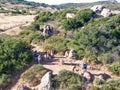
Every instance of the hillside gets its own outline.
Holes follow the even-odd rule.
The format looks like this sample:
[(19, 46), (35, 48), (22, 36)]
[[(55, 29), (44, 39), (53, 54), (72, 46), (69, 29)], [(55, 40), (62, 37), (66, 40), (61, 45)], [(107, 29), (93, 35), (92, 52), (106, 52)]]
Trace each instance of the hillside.
[(13, 15), (24, 14), (22, 15), (26, 14), (24, 15), (28, 14), (26, 15), (36, 14), (40, 12), (41, 11), (53, 11), (53, 12), (58, 10), (53, 8), (49, 5), (44, 3), (29, 2), (24, 0), (0, 0), (0, 13), (5, 13), (7, 15)]
[(116, 0), (114, 2), (111, 0), (112, 1), (109, 0), (107, 1), (101, 1), (90, 3), (69, 3), (57, 5), (54, 5), (52, 6), (60, 9), (70, 8), (74, 7), (79, 8), (77, 7), (82, 8), (90, 7), (96, 5), (102, 5), (112, 10), (120, 10), (120, 3), (116, 2)]
[[(59, 90), (120, 90), (120, 14), (118, 13), (114, 14), (114, 8), (111, 12), (106, 5), (112, 5), (115, 7), (115, 10), (119, 10), (119, 3), (115, 2), (107, 2), (109, 1), (101, 2), (97, 2), (89, 4), (84, 4), (80, 6), (74, 6), (68, 4), (68, 7), (74, 7), (72, 8), (63, 7), (65, 8), (63, 10), (61, 7), (53, 6), (47, 7), (43, 7), (37, 4), (33, 6), (26, 4), (31, 3), (23, 0), (1, 0), (1, 4), (0, 11), (1, 11), (0, 18), (0, 25), (1, 23), (0, 30), (0, 90), (22, 90), (27, 90), (42, 90), (39, 88), (44, 88), (43, 90)], [(101, 4), (106, 6), (103, 6), (99, 9), (102, 6), (97, 7), (95, 11), (91, 9), (91, 5)], [(56, 12), (50, 7), (53, 7), (62, 10), (56, 10)], [(36, 13), (25, 12), (29, 10), (34, 11)], [(87, 65), (87, 67), (83, 69), (83, 63)], [(100, 14), (105, 10), (107, 11), (103, 14)], [(42, 11), (38, 12), (42, 7)], [(36, 15), (30, 15), (34, 13)], [(30, 2), (34, 5), (35, 3)]]

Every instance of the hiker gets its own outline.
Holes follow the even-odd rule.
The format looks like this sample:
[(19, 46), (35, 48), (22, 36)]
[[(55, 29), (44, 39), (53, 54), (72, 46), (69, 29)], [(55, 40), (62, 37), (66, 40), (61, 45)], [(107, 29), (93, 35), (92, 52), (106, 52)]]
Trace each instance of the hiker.
[(51, 58), (55, 57), (54, 56), (54, 50), (51, 50), (50, 53)]
[(38, 63), (39, 65), (42, 61), (42, 55), (40, 53), (38, 56)]
[(72, 58), (73, 55), (72, 54), (73, 50), (70, 50), (68, 56), (70, 58)]
[(85, 71), (86, 73), (87, 67), (87, 63), (84, 62), (82, 65), (82, 67), (83, 73), (82, 71), (83, 75)]
[(47, 58), (47, 52), (45, 52), (44, 55), (44, 59), (46, 62)]
[(75, 59), (76, 59), (76, 54), (74, 50), (72, 50), (74, 49), (70, 50), (68, 57), (68, 58)]
[(44, 55), (44, 60), (47, 61), (47, 60), (51, 60), (51, 57), (50, 56), (46, 51)]
[(33, 52), (33, 56), (36, 57), (38, 56), (38, 54), (36, 50)]
[(65, 56), (67, 58), (69, 55), (69, 50), (66, 50), (64, 58)]
[(38, 60), (38, 54), (36, 50), (33, 52), (34, 59), (34, 63), (37, 64)]

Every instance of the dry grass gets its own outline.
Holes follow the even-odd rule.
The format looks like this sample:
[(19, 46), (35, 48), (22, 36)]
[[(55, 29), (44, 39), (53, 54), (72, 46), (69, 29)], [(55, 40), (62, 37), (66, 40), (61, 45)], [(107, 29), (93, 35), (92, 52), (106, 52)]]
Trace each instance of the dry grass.
[(23, 83), (29, 85), (31, 88), (31, 86), (35, 86), (39, 84), (40, 84), (41, 79), (43, 76), (48, 70), (42, 66), (38, 64), (39, 65), (33, 65), (32, 67), (22, 74), (21, 78)]
[[(3, 32), (0, 33), (4, 33), (10, 35), (16, 35), (21, 31), (19, 27), (20, 26), (22, 26), (20, 25), (25, 23), (27, 24), (24, 25), (29, 24), (34, 20), (35, 15), (25, 15), (11, 16), (5, 16), (4, 14), (0, 14), (0, 29), (2, 29), (7, 31)], [(14, 27), (13, 29), (9, 27)], [(10, 28), (11, 29), (9, 29), (7, 28)], [(9, 30), (7, 30), (5, 29), (8, 29)], [(29, 22), (27, 23), (25, 22)], [(14, 26), (17, 26), (15, 27)]]

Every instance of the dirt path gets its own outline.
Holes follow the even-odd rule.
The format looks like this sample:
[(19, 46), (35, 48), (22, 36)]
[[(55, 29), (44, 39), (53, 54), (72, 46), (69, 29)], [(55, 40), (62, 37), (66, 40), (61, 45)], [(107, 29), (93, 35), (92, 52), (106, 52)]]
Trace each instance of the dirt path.
[[(52, 60), (48, 62), (50, 63), (46, 63), (42, 64), (44, 67), (49, 69), (53, 71), (53, 74), (58, 74), (59, 72), (60, 71), (64, 69), (67, 70), (72, 71), (75, 64), (80, 64), (80, 66), (81, 66), (83, 62), (81, 61), (83, 60), (77, 60), (73, 63), (68, 65), (61, 64), (61, 59), (63, 59), (63, 57), (55, 56), (56, 57)], [(94, 75), (97, 75), (103, 73), (104, 75), (104, 73), (111, 76), (112, 79), (112, 77), (115, 78), (120, 79), (120, 77), (113, 75), (109, 72), (102, 66), (98, 71), (98, 69), (94, 70), (92, 70), (90, 65), (88, 65), (88, 72), (89, 72)], [(8, 90), (17, 90), (17, 88), (20, 84), (21, 86), (21, 82), (19, 77), (18, 79), (14, 85), (13, 85), (11, 89)], [(32, 50), (36, 50), (40, 51), (43, 49), (39, 49), (42, 47), (35, 45), (37, 44), (32, 44), (35, 48)], [(79, 71), (79, 75), (81, 71), (82, 72), (81, 68)]]

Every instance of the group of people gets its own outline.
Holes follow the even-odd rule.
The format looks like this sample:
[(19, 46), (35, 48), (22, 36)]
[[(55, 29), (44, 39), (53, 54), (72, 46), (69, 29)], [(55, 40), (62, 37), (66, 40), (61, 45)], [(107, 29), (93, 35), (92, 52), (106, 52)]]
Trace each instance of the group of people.
[(44, 61), (44, 62), (47, 61), (51, 60), (54, 56), (54, 51), (52, 50), (48, 53), (49, 52), (40, 53), (35, 50), (33, 53), (34, 58), (34, 62), (40, 64)]

